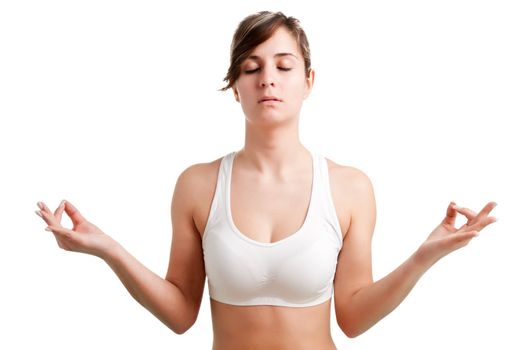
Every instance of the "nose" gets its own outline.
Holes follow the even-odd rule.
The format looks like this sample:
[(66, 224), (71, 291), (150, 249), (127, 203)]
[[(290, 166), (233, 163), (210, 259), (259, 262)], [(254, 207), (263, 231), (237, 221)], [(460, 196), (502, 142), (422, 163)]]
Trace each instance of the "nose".
[(261, 74), (261, 79), (260, 86), (262, 87), (271, 86), (275, 86), (274, 78), (273, 78), (268, 69), (265, 69), (262, 75)]
[(272, 86), (273, 86), (274, 88), (275, 84), (272, 80), (269, 79), (265, 79), (267, 80), (262, 80), (261, 85), (261, 87)]

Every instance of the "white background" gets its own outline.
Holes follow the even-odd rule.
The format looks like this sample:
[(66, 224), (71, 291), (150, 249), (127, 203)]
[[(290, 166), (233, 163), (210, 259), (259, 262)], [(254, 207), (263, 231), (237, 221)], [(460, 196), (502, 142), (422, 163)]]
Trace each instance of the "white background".
[(446, 349), (479, 348), (525, 349), (525, 233), (523, 216), (526, 210), (525, 127), (521, 126), (527, 114), (527, 12), (521, 1), (370, 1), (343, 5), (326, 1), (311, 5), (298, 1), (192, 1), (181, 5), (168, 1), (1, 1), (0, 5), (0, 270), (0, 348), (109, 349), (211, 349), (212, 333), (207, 286), (197, 322), (185, 335), (174, 334), (133, 299), (107, 265), (96, 257), (62, 251), (35, 212), (38, 199), (55, 208), (63, 197), (73, 202), (87, 218), (113, 237), (149, 268), (165, 276), (171, 239), (170, 201), (177, 176), (191, 164), (210, 161), (244, 146), (244, 115), (230, 92), (218, 92), (228, 67), (230, 40), (238, 23), (247, 15), (260, 10), (282, 11), (301, 20), (310, 42), (316, 77), (314, 91), (301, 110), (301, 140), (305, 146), (341, 164), (357, 167), (367, 173), (374, 184), (378, 214), (373, 243), (374, 278), (380, 279), (401, 264), (439, 223), (450, 200), (478, 211), (491, 199), (499, 204), (493, 213), (499, 219), (469, 245), (442, 260), (424, 275), (407, 299), (397, 309), (360, 337), (348, 340), (338, 327), (332, 308), (332, 334), (338, 349)]

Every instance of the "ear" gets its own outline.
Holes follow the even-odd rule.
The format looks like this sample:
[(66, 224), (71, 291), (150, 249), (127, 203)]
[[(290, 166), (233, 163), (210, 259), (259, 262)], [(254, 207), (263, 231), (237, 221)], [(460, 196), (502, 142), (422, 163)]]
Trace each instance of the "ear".
[(310, 68), (308, 76), (306, 79), (306, 86), (304, 95), (304, 99), (306, 99), (309, 95), (313, 87), (314, 83), (315, 75), (315, 71), (311, 68)]
[(240, 102), (239, 94), (237, 89), (235, 85), (233, 86), (232, 87), (233, 93), (236, 101), (239, 102)]

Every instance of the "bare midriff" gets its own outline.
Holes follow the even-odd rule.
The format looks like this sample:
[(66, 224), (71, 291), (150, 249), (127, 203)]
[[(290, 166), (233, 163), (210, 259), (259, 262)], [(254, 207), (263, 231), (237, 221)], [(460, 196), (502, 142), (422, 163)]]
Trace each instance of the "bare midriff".
[(285, 350), (337, 350), (331, 337), (330, 328), (330, 317), (331, 299), (321, 304), (308, 307), (290, 307), (265, 305), (249, 306), (241, 306), (226, 304), (210, 299), (213, 328), (213, 350), (244, 350), (248, 349), (255, 350), (263, 349), (268, 350), (276, 349)]

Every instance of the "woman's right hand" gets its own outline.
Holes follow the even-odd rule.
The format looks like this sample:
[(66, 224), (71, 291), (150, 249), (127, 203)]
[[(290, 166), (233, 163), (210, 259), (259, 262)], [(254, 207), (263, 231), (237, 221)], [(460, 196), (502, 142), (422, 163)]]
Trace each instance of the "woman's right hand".
[[(54, 213), (42, 202), (36, 203), (40, 210), (36, 210), (36, 214), (40, 216), (48, 225), (46, 229), (54, 234), (60, 248), (69, 251), (79, 252), (89, 254), (103, 258), (108, 253), (114, 242), (113, 240), (95, 225), (86, 220), (74, 206), (69, 202), (64, 199)], [(64, 211), (70, 218), (73, 224), (73, 229), (64, 228), (61, 223), (62, 215)]]

